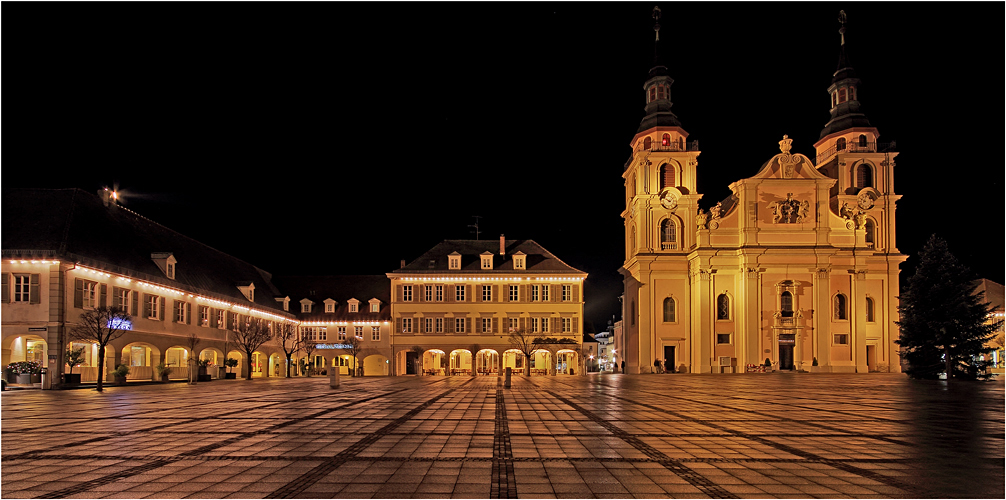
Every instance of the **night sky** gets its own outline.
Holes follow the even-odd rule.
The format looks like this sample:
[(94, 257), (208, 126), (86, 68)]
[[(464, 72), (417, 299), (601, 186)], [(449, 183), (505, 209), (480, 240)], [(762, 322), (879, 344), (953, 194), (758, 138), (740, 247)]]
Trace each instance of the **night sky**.
[[(443, 240), (476, 237), (469, 226), (480, 215), (481, 238), (534, 239), (570, 265), (589, 273), (585, 293), (588, 331), (600, 330), (619, 309), (623, 255), (623, 167), (645, 106), (642, 86), (653, 57), (653, 3), (188, 3), (5, 3), (3, 187), (117, 187), (128, 209), (275, 274), (386, 274)], [(953, 253), (982, 276), (1003, 282), (1003, 3), (662, 3), (661, 37), (668, 50), (674, 112), (700, 148), (698, 188), (706, 209), (729, 195), (728, 183), (751, 176), (777, 152), (783, 133), (794, 139), (793, 152), (814, 156), (813, 145), (829, 116), (829, 86), (839, 55), (838, 10), (847, 11), (847, 51), (861, 81), (860, 102), (883, 142), (897, 141), (898, 248), (914, 255), (933, 232), (947, 240)], [(914, 272), (912, 257), (902, 268), (902, 282)]]

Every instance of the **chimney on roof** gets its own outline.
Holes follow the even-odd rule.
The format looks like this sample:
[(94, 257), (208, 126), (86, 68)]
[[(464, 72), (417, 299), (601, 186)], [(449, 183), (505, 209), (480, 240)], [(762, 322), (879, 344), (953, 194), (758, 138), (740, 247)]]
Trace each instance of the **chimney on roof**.
[(505, 236), (501, 233), (500, 240), (500, 248), (499, 253), (501, 256), (505, 255)]
[(103, 188), (97, 192), (98, 196), (102, 201), (105, 207), (115, 206), (117, 201), (117, 193), (114, 191), (107, 188)]
[(405, 259), (401, 259), (400, 264), (400, 268), (404, 268), (406, 266), (406, 262)]

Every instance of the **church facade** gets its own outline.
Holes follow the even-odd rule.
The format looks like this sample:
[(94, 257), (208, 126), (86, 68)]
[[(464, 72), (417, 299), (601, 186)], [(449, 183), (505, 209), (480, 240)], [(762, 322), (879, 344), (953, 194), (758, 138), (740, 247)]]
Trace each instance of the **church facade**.
[(860, 81), (845, 58), (843, 25), (840, 61), (828, 91), (831, 98), (831, 117), (815, 144), (816, 158), (791, 153), (792, 141), (784, 135), (779, 142), (780, 152), (752, 171), (753, 176), (730, 183), (731, 195), (704, 211), (696, 187), (700, 151), (671, 110), (670, 90), (673, 80), (657, 55), (644, 87), (646, 98), (645, 116), (630, 143), (633, 151), (624, 169), (625, 208), (622, 214), (625, 226), (624, 296), (623, 301), (625, 344), (621, 355), (628, 373), (671, 371), (699, 373), (733, 373), (766, 369), (835, 372), (899, 371), (897, 305), (900, 265), (907, 257), (896, 249), (895, 204), (900, 197), (892, 190), (895, 152), (877, 141), (879, 134), (861, 111), (857, 92)]

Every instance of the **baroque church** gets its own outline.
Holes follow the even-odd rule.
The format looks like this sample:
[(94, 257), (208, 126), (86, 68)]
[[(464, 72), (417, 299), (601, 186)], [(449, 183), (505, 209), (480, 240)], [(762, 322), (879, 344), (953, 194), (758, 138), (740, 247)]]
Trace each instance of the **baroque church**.
[(791, 140), (784, 135), (779, 142), (779, 153), (752, 171), (752, 176), (729, 184), (731, 195), (704, 211), (698, 204), (703, 195), (696, 190), (699, 150), (671, 109), (671, 76), (660, 56), (660, 25), (656, 23), (655, 60), (643, 87), (646, 100), (645, 115), (630, 143), (632, 154), (624, 167), (625, 203), (625, 244), (623, 316), (624, 342), (622, 356), (627, 374), (672, 371), (698, 373), (731, 373), (769, 369), (859, 373), (901, 371), (898, 353), (897, 301), (900, 265), (907, 257), (896, 249), (895, 204), (900, 197), (892, 190), (895, 152), (877, 141), (879, 134), (861, 110), (858, 79), (846, 56), (843, 12), (838, 67), (829, 86), (830, 118), (820, 133), (813, 159), (791, 152)]

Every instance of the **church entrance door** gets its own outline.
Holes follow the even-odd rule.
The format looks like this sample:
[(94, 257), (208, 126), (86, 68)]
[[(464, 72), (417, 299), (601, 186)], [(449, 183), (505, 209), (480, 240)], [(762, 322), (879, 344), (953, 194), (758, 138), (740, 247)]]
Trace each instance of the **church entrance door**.
[(664, 346), (664, 367), (665, 373), (675, 373), (675, 346)]
[(793, 344), (779, 344), (779, 370), (793, 370)]

